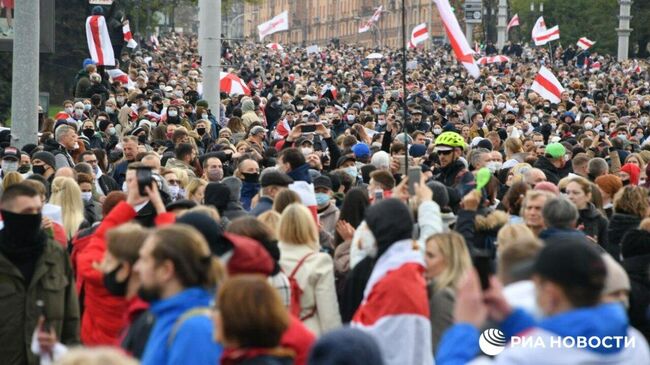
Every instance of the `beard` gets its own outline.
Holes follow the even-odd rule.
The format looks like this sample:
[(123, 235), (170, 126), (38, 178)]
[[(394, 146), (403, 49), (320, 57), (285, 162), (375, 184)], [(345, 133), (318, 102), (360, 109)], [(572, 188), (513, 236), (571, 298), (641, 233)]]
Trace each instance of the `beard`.
[(150, 303), (161, 299), (162, 291), (161, 287), (157, 285), (155, 286), (150, 288), (146, 288), (143, 286), (140, 287), (138, 291), (138, 296), (144, 301)]

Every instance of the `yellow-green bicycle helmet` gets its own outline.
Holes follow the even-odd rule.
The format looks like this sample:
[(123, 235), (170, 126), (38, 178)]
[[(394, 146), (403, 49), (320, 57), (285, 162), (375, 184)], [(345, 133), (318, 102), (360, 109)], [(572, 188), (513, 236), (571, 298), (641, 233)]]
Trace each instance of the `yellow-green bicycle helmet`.
[(465, 147), (465, 142), (460, 134), (450, 131), (446, 131), (441, 134), (436, 138), (435, 143), (437, 145), (443, 145), (452, 147), (456, 147), (464, 149)]

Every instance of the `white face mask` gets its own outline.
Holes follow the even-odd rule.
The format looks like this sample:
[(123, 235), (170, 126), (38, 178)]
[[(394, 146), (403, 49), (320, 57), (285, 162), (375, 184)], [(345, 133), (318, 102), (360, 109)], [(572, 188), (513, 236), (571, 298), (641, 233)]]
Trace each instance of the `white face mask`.
[(83, 201), (85, 202), (89, 202), (92, 198), (92, 192), (81, 192), (81, 196)]
[(313, 153), (313, 149), (309, 147), (304, 147), (300, 149), (305, 157), (306, 157), (312, 154)]
[(74, 108), (72, 107), (66, 107), (65, 110), (66, 113), (70, 115), (73, 114), (74, 110)]
[(85, 109), (75, 109), (74, 113), (76, 117), (80, 117), (83, 116), (84, 110)]
[(180, 191), (180, 187), (176, 185), (170, 185), (168, 186), (170, 194), (173, 200), (177, 198)]
[(169, 116), (172, 117), (176, 117), (178, 114), (179, 113), (175, 110), (170, 110), (168, 113)]
[(107, 106), (105, 109), (106, 113), (110, 114), (114, 113), (114, 108)]
[(593, 127), (592, 123), (585, 123), (584, 126), (585, 130), (591, 130)]
[(11, 172), (16, 172), (18, 169), (18, 161), (2, 160), (0, 164), (2, 170), (5, 174)]
[(208, 119), (208, 114), (202, 114), (201, 117), (203, 119)]
[(438, 128), (434, 128), (436, 129), (433, 129), (433, 133), (437, 135), (438, 135), (442, 133), (442, 129)]
[(378, 124), (383, 126), (384, 125), (386, 124), (386, 120), (384, 119), (379, 119), (378, 122)]
[(544, 146), (544, 142), (542, 141), (535, 141), (534, 144), (537, 148), (538, 147)]
[(487, 163), (487, 167), (493, 175), (495, 173), (501, 169), (503, 164), (501, 162), (497, 161), (491, 161)]

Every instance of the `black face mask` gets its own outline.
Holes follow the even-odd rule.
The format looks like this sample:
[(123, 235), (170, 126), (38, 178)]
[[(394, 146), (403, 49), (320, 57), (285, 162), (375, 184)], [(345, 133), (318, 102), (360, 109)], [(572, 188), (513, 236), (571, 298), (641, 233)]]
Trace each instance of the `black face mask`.
[(13, 257), (20, 258), (25, 258), (35, 255), (40, 255), (45, 245), (47, 238), (41, 227), (42, 216), (40, 213), (36, 214), (17, 214), (4, 210), (0, 210), (4, 223), (4, 227), (1, 232), (3, 237), (2, 247), (2, 251)]
[(121, 264), (112, 271), (103, 275), (103, 283), (108, 292), (115, 296), (125, 296), (127, 288), (128, 282), (128, 278), (123, 282), (119, 282), (116, 277), (117, 273), (122, 267)]
[(145, 135), (139, 135), (138, 138), (138, 142), (143, 144), (146, 143), (147, 139), (147, 136)]
[(259, 179), (259, 173), (242, 173), (243, 177), (244, 175), (244, 180), (242, 181), (249, 183), (258, 183)]
[(45, 172), (45, 166), (43, 165), (33, 165), (32, 168), (32, 172), (35, 174), (39, 175), (43, 175)]
[(197, 128), (196, 131), (200, 136), (203, 136), (205, 134), (206, 130), (206, 128)]
[(24, 165), (21, 165), (18, 169), (17, 171), (22, 174), (28, 173), (30, 169), (30, 165), (28, 164)]
[(87, 129), (83, 129), (82, 134), (83, 132), (83, 135), (89, 138), (91, 138), (93, 137), (95, 133), (94, 129), (90, 128), (85, 128)]
[(627, 186), (630, 185), (630, 179), (626, 180), (623, 180), (622, 183), (623, 186)]

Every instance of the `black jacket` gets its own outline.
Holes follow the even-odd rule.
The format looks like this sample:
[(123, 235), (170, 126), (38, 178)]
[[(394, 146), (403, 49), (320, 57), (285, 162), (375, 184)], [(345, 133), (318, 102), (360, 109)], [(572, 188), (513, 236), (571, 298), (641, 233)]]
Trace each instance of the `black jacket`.
[(119, 191), (122, 189), (121, 188), (113, 178), (108, 175), (104, 174), (103, 173), (98, 180), (101, 189), (104, 195), (108, 195), (110, 192), (115, 191)]
[(544, 156), (540, 156), (533, 166), (543, 171), (548, 181), (556, 185), (557, 185), (562, 177), (560, 171), (552, 163), (549, 159)]
[(620, 261), (620, 247), (621, 241), (626, 232), (631, 229), (637, 228), (641, 222), (641, 218), (637, 216), (619, 213), (614, 213), (609, 222), (608, 231), (608, 243), (606, 249), (617, 261)]
[(467, 170), (465, 166), (462, 161), (456, 160), (456, 161), (434, 172), (434, 175), (437, 171), (437, 173), (434, 177), (435, 180), (440, 182), (449, 187), (455, 187), (459, 181), (459, 177), (463, 175)]
[(631, 325), (643, 333), (646, 339), (650, 339), (650, 321), (647, 315), (650, 304), (650, 281), (648, 277), (648, 267), (650, 267), (650, 255), (645, 255), (641, 256), (631, 257), (625, 259), (622, 264), (628, 275), (630, 280), (631, 289), (629, 298), (630, 304), (628, 311)]
[(595, 207), (591, 202), (586, 209), (580, 210), (577, 225), (583, 231), (585, 235), (589, 236), (595, 239), (601, 247), (606, 248), (608, 240), (608, 231), (607, 231), (609, 222)]
[(340, 305), (339, 308), (343, 324), (344, 323), (349, 323), (363, 300), (364, 291), (373, 269), (374, 268), (375, 260), (369, 257), (365, 257), (350, 271), (345, 279), (345, 281), (342, 292), (340, 295), (339, 300)]

